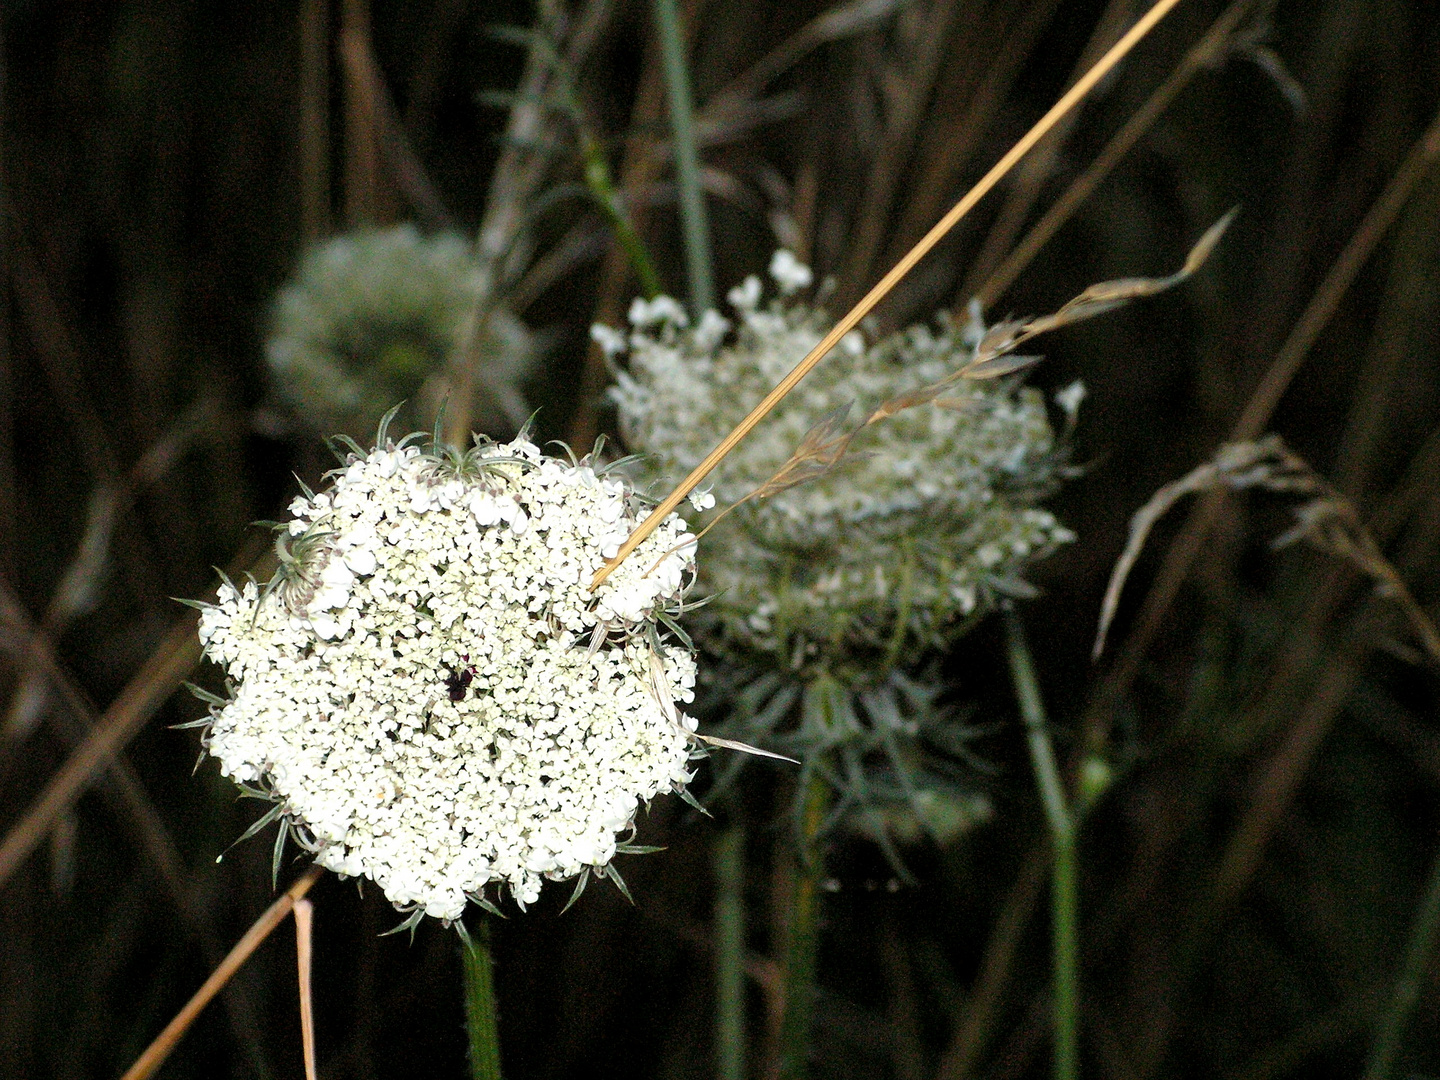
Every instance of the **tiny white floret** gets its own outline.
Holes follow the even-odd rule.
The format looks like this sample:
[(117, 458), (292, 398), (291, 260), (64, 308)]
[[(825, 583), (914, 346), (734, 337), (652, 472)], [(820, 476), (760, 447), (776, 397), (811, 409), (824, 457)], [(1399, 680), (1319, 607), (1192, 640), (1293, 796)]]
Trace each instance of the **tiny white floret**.
[(793, 253), (785, 249), (775, 251), (769, 266), (769, 271), (782, 293), (788, 295), (809, 287), (814, 279), (810, 267), (800, 262)]

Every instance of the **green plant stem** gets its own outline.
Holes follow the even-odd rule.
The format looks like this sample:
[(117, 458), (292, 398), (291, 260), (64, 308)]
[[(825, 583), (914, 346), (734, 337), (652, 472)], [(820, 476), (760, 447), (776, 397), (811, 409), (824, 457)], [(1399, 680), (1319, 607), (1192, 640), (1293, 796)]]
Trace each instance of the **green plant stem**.
[[(820, 775), (812, 773), (806, 781), (801, 827), (801, 862), (795, 875), (791, 896), (784, 978), (784, 1013), (781, 1025), (777, 1076), (781, 1080), (804, 1080), (808, 1073), (808, 1059), (820, 925), (820, 884), (823, 868), (816, 843), (830, 803), (831, 789)], [(822, 700), (830, 701), (827, 693)]]
[(464, 980), (466, 1023), (469, 1045), (470, 1074), (473, 1080), (501, 1080), (501, 1071), (493, 965), (490, 947), (488, 923), (483, 920), (461, 947)]
[(653, 299), (663, 291), (658, 274), (646, 248), (630, 221), (619, 193), (614, 184), (603, 148), (597, 140), (582, 131), (580, 138), (585, 183), (592, 197), (604, 216), (613, 234), (630, 261), (646, 298)]
[(1401, 970), (1391, 994), (1391, 998), (1381, 1018), (1369, 1056), (1363, 1080), (1387, 1080), (1391, 1073), (1406, 1028), (1422, 991), (1425, 974), (1434, 953), (1440, 924), (1440, 853), (1436, 854), (1426, 894), (1415, 917)]
[(1009, 664), (1026, 731), (1031, 758), (1051, 837), (1052, 851), (1052, 952), (1054, 1056), (1054, 1080), (1074, 1080), (1078, 1076), (1077, 1001), (1078, 967), (1078, 937), (1075, 826), (1050, 740), (1044, 706), (1022, 622), (1013, 608), (1005, 609)]
[(693, 117), (693, 104), (685, 38), (682, 32), (675, 0), (654, 0), (654, 9), (661, 47), (672, 139), (674, 145), (676, 178), (685, 248), (691, 308), (696, 317), (715, 306), (709, 227), (700, 179), (699, 160)]
[(715, 911), (716, 997), (716, 1074), (719, 1080), (744, 1080), (746, 1071), (745, 994), (744, 954), (746, 945), (746, 923), (744, 903), (744, 830), (739, 822), (732, 822), (716, 840), (713, 856), (716, 887)]

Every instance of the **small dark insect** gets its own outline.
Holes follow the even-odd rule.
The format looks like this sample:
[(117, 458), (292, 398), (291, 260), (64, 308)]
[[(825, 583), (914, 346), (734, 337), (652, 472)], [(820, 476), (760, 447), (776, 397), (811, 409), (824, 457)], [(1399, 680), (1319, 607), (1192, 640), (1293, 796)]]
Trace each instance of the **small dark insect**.
[[(464, 699), (468, 688), (473, 681), (474, 673), (474, 667), (467, 665), (458, 669), (447, 668), (446, 684), (449, 700), (453, 702), (459, 702)], [(463, 659), (468, 662), (468, 654)]]

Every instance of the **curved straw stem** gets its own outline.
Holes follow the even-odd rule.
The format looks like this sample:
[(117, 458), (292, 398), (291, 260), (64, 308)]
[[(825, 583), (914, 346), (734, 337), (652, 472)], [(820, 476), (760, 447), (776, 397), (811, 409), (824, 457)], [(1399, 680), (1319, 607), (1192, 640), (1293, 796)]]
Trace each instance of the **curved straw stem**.
[(266, 938), (292, 910), (321, 876), (322, 868), (314, 866), (294, 882), (257, 920), (195, 994), (127, 1071), (121, 1080), (145, 1080), (160, 1067), (199, 1014)]
[(589, 586), (593, 592), (621, 562), (642, 542), (752, 429), (832, 350), (995, 185), (1177, 4), (1179, 0), (1158, 0), (1140, 20), (973, 186), (929, 232), (840, 320), (810, 352), (630, 535), (613, 559), (598, 571)]

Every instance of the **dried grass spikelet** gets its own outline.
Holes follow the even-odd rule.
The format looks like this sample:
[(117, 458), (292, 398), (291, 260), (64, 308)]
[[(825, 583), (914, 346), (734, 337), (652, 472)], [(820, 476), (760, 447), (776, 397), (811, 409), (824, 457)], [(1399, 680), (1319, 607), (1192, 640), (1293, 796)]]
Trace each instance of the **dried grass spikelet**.
[(1093, 655), (1098, 658), (1103, 650), (1125, 584), (1156, 522), (1184, 496), (1213, 491), (1262, 490), (1303, 500), (1293, 510), (1297, 523), (1271, 542), (1276, 550), (1302, 540), (1321, 551), (1349, 562), (1373, 580), (1379, 592), (1399, 603), (1434, 663), (1440, 664), (1440, 635), (1363, 523), (1354, 505), (1304, 460), (1292, 452), (1276, 434), (1255, 441), (1226, 444), (1219, 449), (1214, 458), (1162, 488), (1132, 517), (1128, 541), (1114, 568), (1105, 595)]

